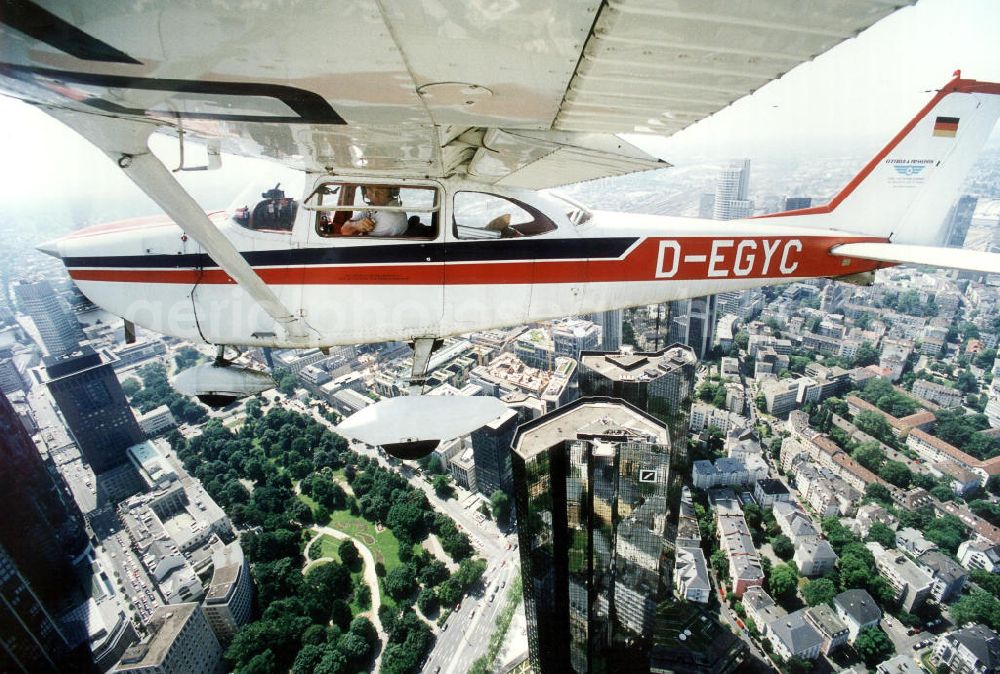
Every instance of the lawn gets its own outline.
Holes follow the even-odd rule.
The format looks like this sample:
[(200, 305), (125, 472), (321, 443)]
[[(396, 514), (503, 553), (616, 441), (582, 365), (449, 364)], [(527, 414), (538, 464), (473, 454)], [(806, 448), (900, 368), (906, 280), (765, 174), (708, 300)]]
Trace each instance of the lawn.
[(340, 557), (337, 549), (341, 541), (329, 535), (322, 535), (318, 541), (314, 543), (310, 549), (310, 559), (331, 558), (340, 563)]
[[(399, 542), (389, 529), (384, 528), (380, 531), (376, 530), (376, 525), (366, 520), (359, 515), (352, 515), (348, 509), (333, 511), (328, 523), (316, 523), (320, 525), (325, 525), (343, 532), (358, 540), (370, 549), (377, 562), (381, 562), (388, 572), (400, 565), (399, 554)], [(315, 501), (309, 497), (300, 494), (299, 498), (311, 508), (315, 509), (317, 505)]]

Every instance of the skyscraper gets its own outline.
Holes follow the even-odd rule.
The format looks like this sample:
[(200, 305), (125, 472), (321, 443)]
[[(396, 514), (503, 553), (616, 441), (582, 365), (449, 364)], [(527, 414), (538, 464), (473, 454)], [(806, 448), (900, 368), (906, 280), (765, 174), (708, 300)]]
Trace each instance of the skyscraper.
[(601, 350), (609, 352), (614, 352), (620, 349), (622, 341), (623, 309), (616, 309), (597, 313), (590, 316), (590, 320), (601, 327), (602, 332), (601, 343)]
[(509, 409), (502, 416), (471, 434), (477, 489), (486, 496), (492, 495), (496, 490), (500, 490), (511, 496), (512, 479), (510, 450), (515, 431), (519, 422), (517, 410)]
[(45, 381), (84, 459), (89, 463), (96, 475), (129, 463), (125, 449), (142, 441), (144, 437), (126, 400), (125, 395), (110, 363), (104, 363), (98, 353), (87, 345), (72, 353), (46, 357), (43, 361), (45, 368)]
[(52, 672), (73, 670), (66, 661), (70, 648), (65, 635), (55, 618), (84, 596), (72, 560), (86, 551), (89, 545), (81, 514), (51, 463), (43, 459), (6, 396), (0, 393), (0, 490), (3, 495), (4, 514), (0, 519), (0, 672)]
[(687, 420), (693, 395), (697, 358), (692, 348), (681, 344), (674, 344), (656, 353), (613, 352), (582, 352), (580, 366), (580, 387), (582, 396), (611, 396), (623, 399), (667, 424), (673, 445), (677, 447), (679, 440), (687, 433)]
[(15, 296), (20, 310), (30, 316), (39, 333), (47, 353), (54, 356), (73, 351), (85, 337), (81, 327), (51, 286), (47, 280), (33, 281), (22, 281), (14, 287)]
[(633, 642), (648, 635), (654, 620), (656, 603), (666, 597), (663, 569), (670, 455), (669, 437), (657, 419), (616, 398), (583, 398), (521, 426), (515, 436), (512, 457), (529, 651), (533, 671), (542, 674), (607, 671), (616, 657), (643, 658)]
[(669, 303), (670, 328), (669, 337), (670, 342), (684, 344), (693, 348), (699, 359), (704, 358), (711, 348), (716, 320), (716, 305), (717, 301), (715, 295), (684, 300), (673, 301)]
[(751, 217), (753, 210), (753, 202), (748, 199), (748, 194), (750, 167), (750, 159), (731, 160), (730, 166), (720, 171), (717, 179), (712, 218), (716, 220), (727, 220)]
[(978, 203), (978, 197), (963, 194), (953, 205), (946, 217), (946, 228), (947, 232), (945, 246), (959, 248), (964, 246), (965, 239)]
[(58, 623), (4, 548), (0, 544), (0, 672), (62, 672), (63, 661), (69, 650), (68, 643)]
[(3, 515), (0, 519), (0, 541), (15, 565), (26, 577), (37, 595), (53, 609), (60, 608), (76, 589), (71, 560), (87, 549), (88, 541), (81, 513), (51, 462), (43, 459), (6, 395), (0, 394), (0, 492), (3, 496)]
[(785, 197), (784, 210), (797, 210), (811, 207), (812, 203), (812, 197)]

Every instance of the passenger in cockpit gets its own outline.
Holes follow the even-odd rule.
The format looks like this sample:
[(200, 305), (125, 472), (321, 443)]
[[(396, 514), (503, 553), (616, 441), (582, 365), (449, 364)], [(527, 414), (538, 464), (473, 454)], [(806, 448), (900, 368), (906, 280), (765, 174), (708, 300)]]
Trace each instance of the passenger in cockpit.
[[(406, 213), (402, 211), (364, 210), (342, 226), (341, 233), (348, 236), (359, 235), (366, 235), (380, 237), (387, 237), (400, 236), (406, 233), (408, 225)], [(368, 205), (375, 207), (392, 206), (400, 206), (398, 194), (398, 188), (378, 185), (362, 186), (362, 195)]]

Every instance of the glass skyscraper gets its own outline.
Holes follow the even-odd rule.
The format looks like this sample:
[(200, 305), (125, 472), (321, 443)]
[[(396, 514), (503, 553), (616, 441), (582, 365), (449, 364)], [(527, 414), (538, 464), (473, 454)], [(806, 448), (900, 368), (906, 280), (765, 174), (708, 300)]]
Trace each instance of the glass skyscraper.
[(666, 598), (664, 559), (670, 456), (669, 435), (661, 422), (618, 398), (585, 397), (521, 426), (515, 436), (512, 457), (521, 561), (531, 665), (538, 674), (625, 671), (619, 663), (624, 650), (637, 664), (650, 637), (657, 603)]
[(135, 419), (121, 386), (110, 363), (103, 362), (100, 355), (87, 345), (72, 353), (58, 357), (50, 356), (44, 359), (46, 377), (45, 382), (57, 405), (85, 460), (89, 463), (96, 475), (128, 463), (126, 448), (142, 442), (145, 438)]
[(579, 379), (582, 396), (611, 396), (623, 399), (666, 423), (671, 434), (672, 445), (676, 448), (686, 435), (691, 402), (694, 396), (695, 374), (698, 360), (692, 348), (681, 344), (674, 344), (655, 353), (623, 351), (613, 353), (585, 352), (581, 354)]

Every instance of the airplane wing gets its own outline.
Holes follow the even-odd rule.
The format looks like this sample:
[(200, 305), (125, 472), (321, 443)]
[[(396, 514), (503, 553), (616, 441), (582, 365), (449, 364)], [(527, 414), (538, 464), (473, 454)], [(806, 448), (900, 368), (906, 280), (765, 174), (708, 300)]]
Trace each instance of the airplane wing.
[(615, 136), (621, 133), (671, 134), (715, 112), (863, 30), (910, 0), (851, 0), (804, 4), (796, 0), (774, 0), (737, 3), (720, 0), (430, 0), (418, 2), (288, 0), (284, 3), (135, 1), (5, 0), (0, 5), (0, 90), (38, 105), (146, 122), (165, 132), (219, 141), (224, 152), (270, 158), (303, 170), (422, 176), (464, 175), (483, 182), (538, 188), (666, 166)]

